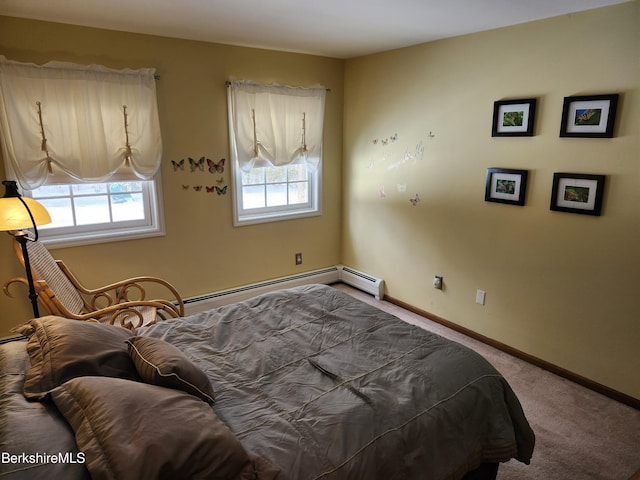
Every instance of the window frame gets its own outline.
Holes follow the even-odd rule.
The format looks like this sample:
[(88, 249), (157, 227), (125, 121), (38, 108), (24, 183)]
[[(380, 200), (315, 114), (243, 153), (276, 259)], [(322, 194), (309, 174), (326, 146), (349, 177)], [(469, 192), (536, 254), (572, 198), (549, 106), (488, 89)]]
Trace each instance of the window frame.
[[(162, 187), (160, 172), (149, 180), (138, 179), (134, 180), (120, 180), (143, 182), (143, 201), (145, 216), (144, 220), (127, 220), (115, 222), (99, 223), (84, 225), (77, 225), (54, 228), (39, 228), (39, 238), (46, 246), (60, 248), (121, 241), (162, 236), (166, 234), (165, 228)], [(82, 182), (86, 184), (100, 184), (119, 183), (118, 180), (109, 179), (99, 182)], [(25, 190), (24, 195), (34, 198), (32, 190)], [(70, 183), (64, 185), (74, 185)]]
[[(321, 199), (322, 183), (322, 161), (314, 172), (307, 168), (307, 180), (309, 188), (307, 203), (293, 204), (247, 209), (243, 208), (243, 188), (242, 171), (239, 167), (237, 161), (233, 161), (231, 167), (234, 186), (233, 193), (233, 221), (235, 227), (263, 223), (317, 216), (322, 215), (322, 203)], [(271, 167), (271, 165), (261, 165), (253, 168)], [(287, 164), (276, 168), (286, 168), (292, 164)]]

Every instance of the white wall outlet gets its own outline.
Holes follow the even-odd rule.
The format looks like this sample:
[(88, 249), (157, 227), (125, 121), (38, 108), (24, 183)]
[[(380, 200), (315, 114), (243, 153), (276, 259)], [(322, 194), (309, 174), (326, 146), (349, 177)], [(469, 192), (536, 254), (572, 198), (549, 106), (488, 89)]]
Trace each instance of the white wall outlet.
[(485, 304), (485, 300), (486, 292), (481, 290), (477, 290), (476, 295), (476, 303), (480, 305), (484, 305)]
[(434, 288), (437, 289), (441, 290), (443, 286), (443, 277), (441, 276), (435, 276), (433, 283)]

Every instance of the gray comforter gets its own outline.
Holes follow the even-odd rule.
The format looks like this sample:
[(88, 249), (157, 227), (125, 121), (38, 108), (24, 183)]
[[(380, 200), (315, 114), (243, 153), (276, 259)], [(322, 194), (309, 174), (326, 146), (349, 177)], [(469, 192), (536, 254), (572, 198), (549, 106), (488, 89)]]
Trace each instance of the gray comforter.
[(402, 321), (334, 289), (324, 286), (310, 286), (264, 295), (248, 301), (147, 328), (143, 334), (168, 340), (184, 352), (210, 376), (216, 396), (215, 411), (232, 429), (250, 453), (267, 459), (282, 471), (281, 477), (299, 480), (320, 478), (349, 479), (434, 479), (459, 478), (482, 462), (506, 461), (514, 457), (528, 464), (535, 440), (518, 401), (505, 379), (482, 357), (470, 349)]
[[(335, 479), (363, 480), (422, 479), (457, 479), (484, 462), (502, 462), (514, 458), (528, 464), (533, 451), (534, 437), (517, 399), (504, 378), (482, 357), (465, 347), (400, 320), (330, 287), (313, 285), (267, 294), (233, 305), (139, 329), (137, 334), (166, 340), (181, 349), (211, 380), (217, 399), (212, 409), (229, 426), (250, 454), (264, 459), (280, 470), (278, 480)], [(73, 444), (73, 434), (51, 405), (29, 403), (7, 392), (19, 390), (20, 377), (6, 374), (7, 365), (25, 361), (24, 354), (10, 361), (4, 352), (0, 390), (0, 403), (13, 414), (3, 414), (3, 438), (40, 443), (34, 432), (46, 425), (48, 440)], [(29, 407), (27, 413), (17, 411)]]

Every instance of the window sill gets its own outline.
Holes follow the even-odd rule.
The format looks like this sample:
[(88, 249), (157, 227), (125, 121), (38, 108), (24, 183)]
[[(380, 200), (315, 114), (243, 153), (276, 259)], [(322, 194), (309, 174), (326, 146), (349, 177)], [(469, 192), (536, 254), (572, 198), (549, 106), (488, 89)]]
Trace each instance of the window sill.
[(289, 220), (311, 217), (322, 215), (319, 209), (300, 210), (293, 212), (279, 212), (271, 214), (266, 214), (262, 213), (257, 215), (244, 215), (234, 218), (234, 227), (239, 227), (249, 225)]
[(148, 228), (128, 229), (126, 231), (110, 230), (102, 232), (95, 232), (84, 234), (63, 235), (57, 236), (53, 235), (49, 236), (40, 231), (40, 241), (48, 247), (53, 248), (62, 248), (79, 246), (122, 241), (146, 238), (162, 236), (166, 235), (164, 227), (146, 227)]

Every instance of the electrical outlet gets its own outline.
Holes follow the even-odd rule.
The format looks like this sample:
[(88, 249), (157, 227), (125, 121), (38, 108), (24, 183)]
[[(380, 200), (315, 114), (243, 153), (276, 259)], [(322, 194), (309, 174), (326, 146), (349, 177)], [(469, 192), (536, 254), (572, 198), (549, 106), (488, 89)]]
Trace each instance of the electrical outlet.
[(302, 253), (296, 253), (295, 256), (295, 264), (297, 265), (301, 265), (302, 263)]
[(436, 275), (433, 281), (433, 285), (435, 289), (437, 289), (442, 290), (443, 286), (443, 278), (442, 276), (438, 276)]
[(485, 300), (486, 292), (481, 290), (477, 290), (476, 297), (476, 303), (480, 305), (485, 305)]

